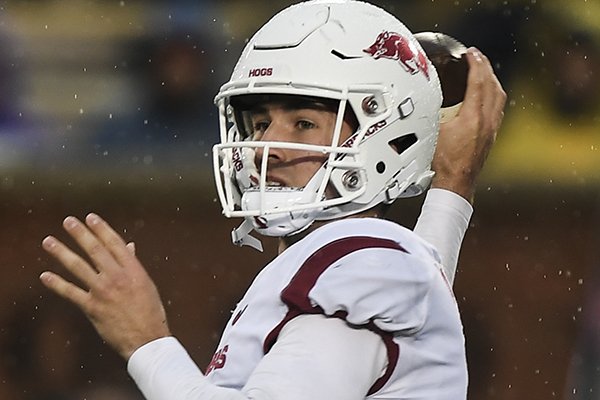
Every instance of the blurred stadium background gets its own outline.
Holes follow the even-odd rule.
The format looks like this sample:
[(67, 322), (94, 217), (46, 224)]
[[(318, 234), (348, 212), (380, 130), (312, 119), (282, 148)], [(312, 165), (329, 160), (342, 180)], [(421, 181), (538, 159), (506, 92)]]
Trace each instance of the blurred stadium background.
[[(67, 214), (82, 216), (91, 210), (102, 214), (129, 240), (136, 241), (138, 254), (156, 280), (168, 309), (172, 328), (201, 367), (208, 363), (228, 314), (254, 274), (276, 252), (272, 242), (264, 254), (231, 246), (228, 233), (235, 223), (222, 218), (213, 187), (210, 151), (218, 136), (212, 98), (228, 76), (246, 39), (272, 14), (293, 2), (287, 1), (28, 0), (0, 2), (0, 336), (0, 400), (141, 399), (125, 370), (125, 363), (98, 339), (87, 320), (76, 310), (43, 289), (37, 278), (41, 271), (56, 266), (41, 250), (40, 239), (51, 233), (66, 239), (59, 226)], [(462, 251), (455, 293), (463, 314), (471, 376), (470, 399), (600, 399), (600, 201), (600, 2), (596, 0), (401, 0), (373, 1), (399, 17), (414, 31), (442, 31), (483, 50), (493, 62), (509, 96), (504, 125), (479, 186), (474, 217)], [(409, 225), (415, 222), (420, 198), (396, 205), (393, 217)]]

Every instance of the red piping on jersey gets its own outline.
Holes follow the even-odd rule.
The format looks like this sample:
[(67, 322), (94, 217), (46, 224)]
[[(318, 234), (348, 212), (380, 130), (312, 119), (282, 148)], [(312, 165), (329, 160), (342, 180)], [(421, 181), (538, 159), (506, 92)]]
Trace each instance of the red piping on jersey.
[[(289, 283), (281, 292), (281, 299), (287, 305), (289, 310), (281, 322), (267, 335), (263, 344), (263, 350), (266, 355), (275, 343), (280, 332), (287, 323), (297, 316), (305, 314), (325, 314), (321, 307), (312, 305), (309, 298), (309, 293), (315, 285), (319, 277), (338, 260), (347, 255), (359, 250), (371, 248), (383, 248), (394, 249), (408, 253), (400, 244), (392, 240), (365, 236), (358, 236), (339, 239), (329, 243), (315, 252), (303, 263)], [(373, 331), (381, 337), (386, 347), (388, 358), (388, 365), (384, 374), (373, 385), (367, 394), (370, 395), (380, 390), (390, 378), (398, 361), (400, 351), (398, 344), (393, 341), (393, 334), (382, 330), (371, 321), (359, 327)], [(340, 310), (330, 316), (346, 320), (347, 312)]]

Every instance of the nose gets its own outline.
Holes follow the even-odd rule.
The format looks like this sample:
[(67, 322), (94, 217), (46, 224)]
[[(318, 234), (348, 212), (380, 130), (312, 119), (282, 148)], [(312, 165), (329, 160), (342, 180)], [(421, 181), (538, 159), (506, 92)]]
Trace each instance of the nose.
[[(285, 142), (287, 137), (286, 132), (287, 127), (283, 123), (273, 120), (261, 136), (259, 140), (262, 142)], [(269, 148), (267, 155), (269, 164), (280, 163), (285, 161), (285, 151), (281, 148)], [(258, 147), (255, 152), (255, 162), (259, 169), (265, 153), (265, 147)]]

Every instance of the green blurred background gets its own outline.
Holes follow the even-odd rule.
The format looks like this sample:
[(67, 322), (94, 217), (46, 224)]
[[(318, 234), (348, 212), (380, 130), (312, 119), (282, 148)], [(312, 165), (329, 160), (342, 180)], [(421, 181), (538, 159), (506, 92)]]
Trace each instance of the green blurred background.
[[(211, 146), (218, 140), (217, 119), (212, 100), (222, 82), (226, 81), (246, 40), (263, 22), (292, 1), (117, 1), (34, 0), (0, 2), (0, 271), (0, 399), (140, 399), (120, 360), (97, 336), (79, 311), (44, 290), (36, 278), (42, 270), (57, 267), (40, 248), (40, 240), (49, 233), (68, 241), (59, 224), (66, 215), (84, 216), (89, 211), (99, 212), (136, 245), (138, 254), (156, 280), (166, 304), (172, 328), (201, 367), (207, 364), (231, 310), (259, 267), (275, 255), (275, 243), (269, 242), (264, 254), (231, 246), (228, 233), (237, 223), (221, 218), (212, 181)], [(600, 0), (533, 0), (473, 1), (408, 0), (374, 2), (396, 15), (414, 31), (443, 31), (488, 54), (508, 94), (505, 121), (479, 186), (474, 217), (463, 247), (455, 294), (463, 314), (471, 376), (470, 399), (600, 399), (600, 227)], [(397, 203), (391, 217), (409, 226), (414, 223), (422, 198)]]

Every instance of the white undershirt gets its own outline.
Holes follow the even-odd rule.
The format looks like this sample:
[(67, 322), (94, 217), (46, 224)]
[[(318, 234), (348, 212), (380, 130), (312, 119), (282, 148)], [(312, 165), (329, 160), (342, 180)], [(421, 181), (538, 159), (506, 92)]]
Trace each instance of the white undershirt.
[[(286, 324), (273, 347), (261, 361), (241, 391), (215, 386), (208, 381), (180, 343), (173, 337), (157, 339), (137, 349), (128, 361), (128, 372), (148, 400), (223, 400), (246, 399), (267, 400), (284, 399), (289, 400), (312, 399), (345, 400), (364, 399), (373, 382), (382, 375), (387, 364), (386, 349), (379, 336), (365, 329), (353, 329), (341, 320), (320, 315), (302, 315)], [(464, 198), (443, 189), (429, 189), (414, 231), (435, 246), (440, 254), (448, 279), (452, 282), (455, 274), (459, 251), (473, 210), (471, 206)]]
[(450, 283), (454, 281), (461, 245), (469, 224), (473, 211), (471, 204), (461, 196), (447, 190), (434, 188), (428, 191), (415, 227), (414, 232), (434, 246), (437, 250), (441, 258), (445, 273)]

